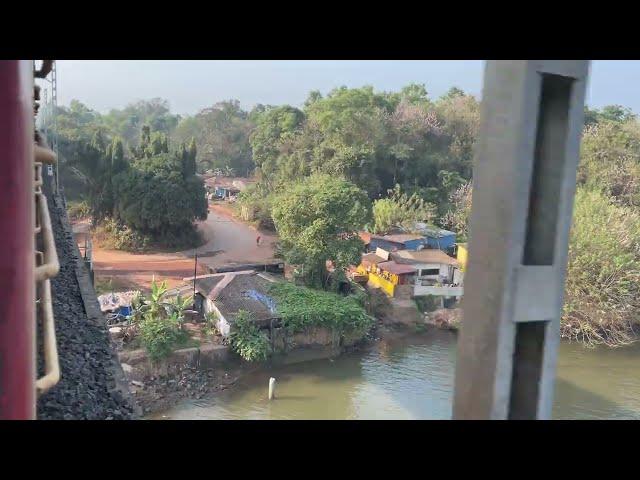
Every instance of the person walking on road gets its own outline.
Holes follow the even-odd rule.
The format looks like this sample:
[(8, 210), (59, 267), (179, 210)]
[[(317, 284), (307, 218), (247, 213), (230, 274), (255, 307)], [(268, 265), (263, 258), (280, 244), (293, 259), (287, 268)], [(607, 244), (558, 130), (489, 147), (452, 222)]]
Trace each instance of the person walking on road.
[(259, 234), (256, 239), (256, 245), (259, 246), (260, 246), (261, 237)]

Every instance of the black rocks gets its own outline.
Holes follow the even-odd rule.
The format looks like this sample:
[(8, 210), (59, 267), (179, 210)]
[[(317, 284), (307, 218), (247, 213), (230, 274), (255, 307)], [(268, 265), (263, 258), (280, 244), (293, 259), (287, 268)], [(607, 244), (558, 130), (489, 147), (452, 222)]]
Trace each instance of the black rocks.
[[(133, 405), (117, 391), (114, 374), (114, 358), (106, 328), (90, 322), (85, 311), (76, 275), (76, 263), (74, 239), (70, 231), (64, 225), (61, 219), (66, 214), (60, 202), (55, 202), (50, 192), (47, 196), (60, 264), (60, 272), (51, 282), (53, 308), (61, 373), (61, 378), (58, 384), (38, 399), (36, 416), (40, 419), (92, 419), (97, 420), (116, 419), (131, 419), (135, 417)], [(41, 358), (39, 364), (41, 370)]]

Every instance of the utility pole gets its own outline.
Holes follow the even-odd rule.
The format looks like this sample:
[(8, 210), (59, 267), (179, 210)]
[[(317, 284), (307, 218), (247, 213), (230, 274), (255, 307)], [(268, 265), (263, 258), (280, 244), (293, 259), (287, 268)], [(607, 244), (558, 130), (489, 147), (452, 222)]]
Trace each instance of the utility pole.
[(534, 60), (529, 61), (488, 61), (485, 70), (480, 129), (474, 162), (473, 203), (470, 225), (469, 257), (463, 302), (463, 320), (458, 344), (453, 415), (455, 419), (551, 419), (561, 311), (581, 133), (583, 127), (584, 101), (590, 61)]

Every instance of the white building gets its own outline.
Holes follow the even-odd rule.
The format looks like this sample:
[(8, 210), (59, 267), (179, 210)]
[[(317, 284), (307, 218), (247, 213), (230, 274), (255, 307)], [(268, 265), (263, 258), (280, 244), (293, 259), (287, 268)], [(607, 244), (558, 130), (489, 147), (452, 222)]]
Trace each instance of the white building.
[(414, 290), (414, 296), (432, 295), (448, 297), (461, 297), (463, 293), (463, 273), (460, 269), (458, 261), (438, 249), (426, 249), (418, 251), (403, 250), (390, 253), (390, 257), (397, 263), (410, 265), (417, 269), (416, 280)]

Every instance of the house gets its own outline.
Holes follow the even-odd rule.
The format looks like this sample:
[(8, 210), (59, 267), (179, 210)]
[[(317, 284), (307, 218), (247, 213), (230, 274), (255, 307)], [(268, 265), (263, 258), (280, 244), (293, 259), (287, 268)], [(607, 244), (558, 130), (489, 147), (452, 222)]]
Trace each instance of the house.
[(458, 264), (457, 260), (451, 257), (442, 251), (437, 249), (424, 249), (419, 251), (400, 250), (390, 254), (391, 259), (400, 264), (412, 265), (417, 271), (417, 280), (431, 280), (441, 283), (453, 283), (454, 271)]
[(412, 265), (417, 271), (413, 296), (429, 295), (460, 298), (463, 293), (462, 281), (463, 275), (459, 268), (459, 262), (439, 249), (425, 249), (420, 251), (397, 251), (390, 254), (392, 259), (399, 264)]
[(414, 228), (414, 231), (419, 233), (426, 240), (425, 245), (429, 248), (445, 251), (452, 249), (456, 242), (456, 236), (455, 232), (448, 231), (435, 226), (424, 223), (417, 223)]
[(373, 286), (381, 288), (387, 295), (394, 297), (401, 287), (407, 285), (414, 285), (416, 270), (413, 266), (399, 264), (392, 260), (389, 260), (388, 252), (378, 248), (377, 251), (362, 255), (361, 264), (357, 267), (357, 273), (368, 275), (368, 282)]
[[(257, 325), (261, 328), (269, 327), (273, 320), (279, 320), (275, 308), (275, 302), (269, 293), (269, 286), (274, 280), (270, 276), (251, 270), (204, 275), (195, 277), (195, 287), (197, 292), (202, 298), (202, 310), (204, 314), (213, 312), (217, 318), (216, 325), (222, 336), (228, 337), (235, 317), (240, 310), (248, 311)], [(188, 282), (194, 282), (194, 277), (183, 279)]]
[(226, 185), (217, 185), (214, 190), (214, 195), (218, 198), (229, 198), (237, 195), (241, 191), (235, 187)]
[(381, 248), (387, 251), (406, 250), (419, 250), (423, 248), (427, 245), (427, 240), (422, 235), (401, 233), (395, 233), (397, 234), (379, 235), (371, 235), (368, 247), (368, 251), (374, 251), (378, 248)]

